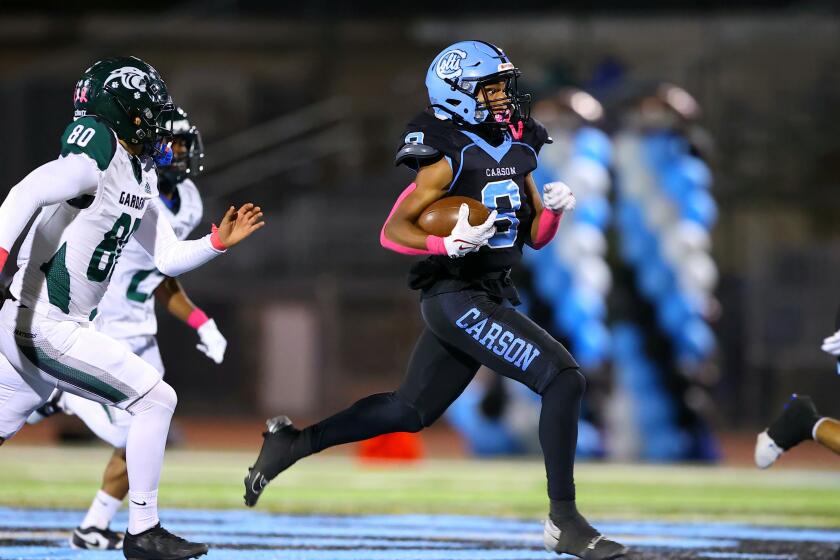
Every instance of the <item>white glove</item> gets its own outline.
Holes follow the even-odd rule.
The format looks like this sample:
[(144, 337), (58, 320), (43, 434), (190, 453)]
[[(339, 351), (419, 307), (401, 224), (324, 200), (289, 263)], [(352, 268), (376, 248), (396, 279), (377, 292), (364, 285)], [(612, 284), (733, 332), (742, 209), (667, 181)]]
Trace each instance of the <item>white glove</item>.
[(832, 335), (824, 339), (821, 348), (823, 351), (834, 356), (840, 356), (840, 330)]
[(469, 225), (469, 208), (468, 204), (462, 204), (459, 209), (458, 220), (449, 236), (443, 238), (445, 248), (449, 257), (454, 258), (462, 257), (469, 253), (477, 251), (488, 242), (496, 233), (495, 222), (497, 215), (496, 210), (492, 211), (485, 222), (477, 226)]
[(570, 188), (563, 182), (558, 181), (545, 184), (544, 187), (543, 202), (545, 207), (549, 210), (556, 213), (561, 213), (565, 211), (570, 211), (574, 210), (576, 203), (575, 197)]
[(203, 353), (217, 364), (222, 363), (227, 345), (227, 341), (217, 328), (214, 320), (210, 319), (198, 328), (197, 331), (201, 341), (196, 348)]

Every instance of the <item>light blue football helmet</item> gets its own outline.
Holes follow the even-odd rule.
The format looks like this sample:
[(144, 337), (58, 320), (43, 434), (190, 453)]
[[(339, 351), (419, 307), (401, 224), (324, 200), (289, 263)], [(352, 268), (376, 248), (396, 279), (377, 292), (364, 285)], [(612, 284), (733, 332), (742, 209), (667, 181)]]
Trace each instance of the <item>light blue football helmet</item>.
[[(425, 83), (428, 90), (431, 107), (437, 116), (451, 119), (457, 124), (479, 125), (484, 124), (505, 129), (513, 120), (527, 120), (531, 95), (518, 93), (517, 80), (520, 73), (501, 49), (487, 42), (471, 40), (458, 42), (447, 47), (435, 57), (427, 72)], [(492, 111), (489, 105), (479, 101), (478, 94), (483, 85), (504, 81), (507, 100), (494, 102)], [(498, 106), (507, 104), (506, 111), (500, 112)]]

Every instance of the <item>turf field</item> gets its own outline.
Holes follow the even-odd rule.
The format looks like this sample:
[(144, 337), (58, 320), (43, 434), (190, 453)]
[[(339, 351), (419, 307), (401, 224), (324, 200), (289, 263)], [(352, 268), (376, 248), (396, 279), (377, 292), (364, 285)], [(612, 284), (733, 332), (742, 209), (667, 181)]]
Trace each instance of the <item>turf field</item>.
[[(545, 515), (543, 466), (537, 461), (508, 461), (430, 460), (415, 465), (365, 466), (341, 457), (315, 457), (298, 464), (271, 485), (255, 511), (241, 507), (242, 477), (252, 458), (249, 453), (169, 451), (161, 489), (162, 518), (173, 529), (214, 544), (210, 558), (457, 560), (543, 559), (553, 557), (541, 551), (540, 519)], [(830, 471), (774, 470), (761, 472), (751, 469), (583, 464), (578, 469), (579, 504), (600, 528), (634, 546), (636, 558), (702, 558), (768, 560), (833, 558), (833, 549), (840, 541), (840, 476)], [(80, 520), (80, 512), (65, 510), (87, 508), (110, 451), (99, 447), (34, 447), (9, 445), (0, 452), (0, 558), (121, 558), (121, 554), (81, 553), (67, 548), (64, 534)]]

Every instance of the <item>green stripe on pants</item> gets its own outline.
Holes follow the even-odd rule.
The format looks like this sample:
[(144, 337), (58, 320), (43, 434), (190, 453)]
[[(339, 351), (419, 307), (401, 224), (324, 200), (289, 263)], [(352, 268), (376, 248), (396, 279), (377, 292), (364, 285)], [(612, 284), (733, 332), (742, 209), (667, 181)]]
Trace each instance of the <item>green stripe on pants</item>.
[(17, 345), (20, 350), (35, 366), (59, 380), (116, 403), (126, 400), (128, 396), (116, 388), (108, 384), (95, 376), (60, 362), (46, 354), (41, 348), (29, 346)]

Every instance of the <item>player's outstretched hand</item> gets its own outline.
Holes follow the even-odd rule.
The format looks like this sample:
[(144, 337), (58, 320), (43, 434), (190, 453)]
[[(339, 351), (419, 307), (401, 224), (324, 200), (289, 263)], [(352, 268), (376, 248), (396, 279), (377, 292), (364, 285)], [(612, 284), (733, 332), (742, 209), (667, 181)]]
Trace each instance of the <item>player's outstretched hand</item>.
[(840, 356), (840, 329), (837, 332), (830, 336), (824, 339), (821, 348), (823, 351), (834, 356)]
[(240, 242), (265, 225), (260, 207), (256, 206), (252, 203), (246, 203), (237, 210), (233, 205), (229, 208), (218, 227), (219, 240), (228, 248), (232, 247)]
[(217, 364), (222, 364), (227, 345), (227, 341), (219, 330), (214, 320), (210, 319), (200, 326), (197, 330), (200, 339), (200, 343), (195, 347), (200, 351)]
[(469, 253), (477, 251), (489, 241), (496, 233), (495, 223), (497, 215), (496, 210), (492, 211), (484, 223), (474, 226), (469, 224), (469, 208), (468, 204), (462, 204), (459, 209), (459, 217), (450, 235), (444, 238), (444, 245), (450, 258), (462, 257)]
[(559, 214), (565, 211), (570, 211), (574, 210), (576, 203), (576, 199), (570, 188), (563, 182), (557, 181), (545, 184), (544, 189), (543, 202), (546, 208), (551, 211)]

